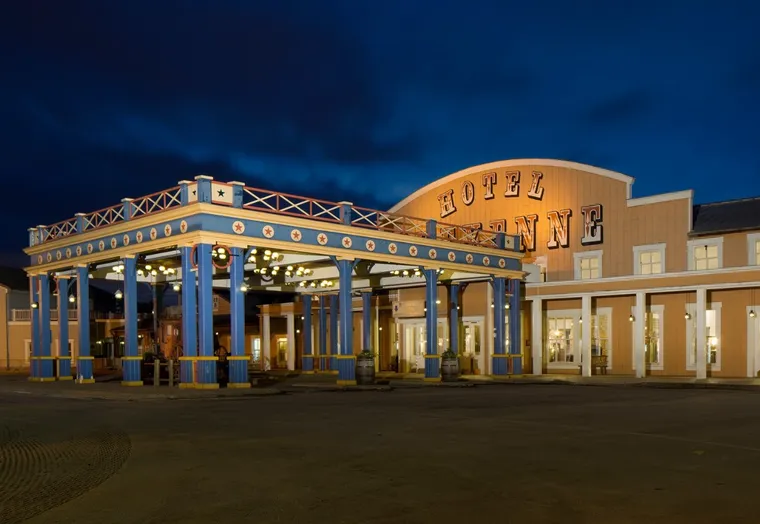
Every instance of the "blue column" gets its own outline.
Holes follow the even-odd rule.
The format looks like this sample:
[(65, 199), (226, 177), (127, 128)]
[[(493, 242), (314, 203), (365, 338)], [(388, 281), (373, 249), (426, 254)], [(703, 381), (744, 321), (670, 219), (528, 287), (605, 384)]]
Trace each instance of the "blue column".
[(192, 259), (192, 247), (184, 245), (181, 249), (182, 265), (182, 286), (181, 290), (182, 296), (182, 340), (181, 375), (180, 388), (193, 388), (195, 383), (194, 369), (198, 351), (197, 343), (198, 337), (197, 309), (196, 304), (196, 275), (193, 270)]
[(39, 307), (38, 309), (40, 321), (39, 320), (40, 345), (38, 374), (37, 379), (41, 381), (55, 381), (55, 376), (53, 358), (51, 352), (51, 327), (50, 304), (50, 282), (49, 277), (46, 273), (39, 275)]
[(30, 307), (31, 317), (32, 339), (31, 355), (29, 356), (30, 368), (29, 380), (37, 380), (40, 376), (39, 359), (41, 343), (40, 339), (39, 318), (38, 310), (39, 306), (39, 277), (35, 276), (29, 276), (30, 288)]
[(510, 280), (511, 290), (511, 295), (509, 299), (510, 308), (509, 312), (510, 318), (509, 326), (510, 332), (510, 347), (509, 345), (511, 368), (511, 374), (523, 374), (522, 355), (521, 316), (521, 281), (516, 279)]
[(77, 383), (94, 383), (93, 368), (93, 358), (90, 352), (90, 312), (89, 289), (89, 270), (88, 266), (77, 266), (77, 310), (79, 347), (77, 361)]
[(212, 245), (202, 243), (197, 245), (198, 271), (198, 318), (199, 352), (196, 376), (196, 388), (205, 389), (214, 389), (219, 387), (216, 376), (216, 364), (217, 358), (214, 354), (213, 307), (213, 284)]
[(314, 373), (314, 357), (312, 349), (312, 296), (309, 294), (302, 294), (303, 314), (302, 312), (303, 320), (302, 324), (303, 334), (303, 360), (302, 369), (304, 373)]
[(338, 295), (330, 295), (330, 357), (329, 361), (330, 363), (329, 368), (331, 372), (337, 372), (338, 370), (337, 360), (338, 348), (338, 317), (339, 299)]
[(328, 355), (327, 340), (327, 328), (328, 324), (327, 319), (327, 310), (326, 305), (327, 299), (326, 295), (323, 294), (319, 296), (319, 344), (318, 342), (320, 358), (320, 370), (324, 371), (328, 369), (328, 360), (327, 353)]
[(339, 274), (339, 298), (340, 320), (340, 354), (338, 358), (338, 385), (356, 385), (355, 374), (355, 356), (353, 352), (353, 322), (352, 299), (352, 275), (355, 261), (349, 260), (336, 260)]
[(505, 314), (506, 296), (506, 282), (504, 277), (494, 277), (492, 282), (494, 301), (493, 305), (494, 343), (494, 351), (492, 367), (494, 375), (506, 375), (508, 371), (507, 358), (505, 345), (506, 341), (505, 336), (505, 324), (506, 318)]
[(459, 302), (459, 292), (460, 286), (456, 283), (452, 283), (449, 287), (449, 312), (450, 332), (449, 336), (450, 342), (450, 349), (455, 353), (459, 354), (459, 312), (458, 308)]
[(426, 280), (426, 343), (425, 366), (425, 375), (424, 380), (429, 381), (440, 381), (440, 357), (438, 353), (437, 336), (437, 299), (438, 269), (426, 269), (422, 270)]
[(72, 380), (73, 378), (71, 371), (71, 356), (69, 352), (69, 317), (68, 312), (69, 280), (69, 276), (63, 276), (58, 278), (57, 282), (58, 294), (58, 315), (59, 335), (58, 339), (59, 353), (57, 360), (58, 369), (57, 374), (58, 380)]
[[(363, 347), (360, 349), (372, 351), (372, 336), (371, 312), (372, 308), (371, 305), (372, 291), (362, 291), (362, 312), (363, 322), (362, 343)], [(378, 348), (374, 348), (376, 352)]]
[(245, 292), (241, 289), (244, 283), (244, 266), (246, 261), (244, 257), (244, 250), (235, 247), (231, 249), (232, 260), (230, 269), (231, 343), (231, 350), (228, 358), (229, 366), (229, 378), (228, 387), (235, 388), (248, 388), (252, 385), (248, 380), (248, 365), (245, 353)]
[(138, 330), (137, 307), (137, 286), (136, 259), (133, 255), (124, 259), (124, 288), (125, 338), (125, 350), (122, 359), (123, 380), (121, 385), (128, 386), (142, 386), (141, 374), (142, 356), (138, 354)]

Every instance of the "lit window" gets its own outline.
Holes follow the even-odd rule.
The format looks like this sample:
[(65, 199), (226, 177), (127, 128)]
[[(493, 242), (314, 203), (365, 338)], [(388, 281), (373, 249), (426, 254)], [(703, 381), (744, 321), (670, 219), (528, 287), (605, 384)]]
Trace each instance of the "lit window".
[(755, 241), (755, 264), (757, 265), (760, 261), (760, 241)]
[(694, 247), (694, 266), (696, 270), (702, 270), (715, 269), (719, 268), (719, 259), (718, 246), (714, 245), (704, 245)]
[(549, 363), (571, 363), (575, 361), (574, 350), (574, 319), (566, 317), (547, 318), (547, 339), (546, 350), (548, 354), (547, 359)]
[(575, 280), (582, 280), (597, 279), (602, 277), (602, 251), (587, 251), (574, 254), (575, 272)]
[[(706, 328), (705, 332), (706, 354), (707, 366), (714, 371), (719, 371), (721, 362), (721, 303), (711, 303), (705, 313)], [(692, 370), (696, 368), (697, 343), (696, 330), (696, 309), (694, 304), (687, 304), (687, 311), (689, 314), (689, 318), (686, 323), (687, 331), (687, 369)]]
[(589, 257), (587, 258), (582, 258), (580, 261), (580, 271), (582, 280), (598, 278), (600, 274), (599, 261), (598, 257)]
[(639, 267), (640, 271), (639, 274), (645, 275), (658, 274), (662, 273), (662, 262), (661, 253), (658, 251), (648, 251), (639, 253)]

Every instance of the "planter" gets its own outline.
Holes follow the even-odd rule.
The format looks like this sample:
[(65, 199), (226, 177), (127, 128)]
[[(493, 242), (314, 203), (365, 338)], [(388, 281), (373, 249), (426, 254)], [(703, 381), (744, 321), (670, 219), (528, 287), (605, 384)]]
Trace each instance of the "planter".
[(373, 385), (375, 381), (375, 368), (374, 355), (368, 351), (364, 350), (357, 355), (356, 361), (355, 376), (357, 385)]
[(459, 360), (456, 354), (448, 351), (441, 356), (441, 367), (440, 371), (441, 375), (441, 380), (445, 382), (458, 381), (460, 372)]

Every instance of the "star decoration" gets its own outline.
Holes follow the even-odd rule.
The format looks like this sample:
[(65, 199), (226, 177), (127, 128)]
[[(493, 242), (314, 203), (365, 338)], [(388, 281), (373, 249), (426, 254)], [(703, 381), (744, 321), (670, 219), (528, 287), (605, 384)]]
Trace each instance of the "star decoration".
[(352, 240), (348, 237), (344, 237), (343, 242), (344, 247), (348, 248), (351, 247), (352, 243)]
[(369, 239), (366, 243), (366, 246), (367, 250), (372, 251), (374, 251), (375, 247), (375, 245), (374, 241), (370, 240)]
[(243, 230), (243, 224), (240, 222), (236, 222), (234, 225), (235, 231), (238, 232), (242, 232)]
[(302, 237), (302, 235), (300, 231), (298, 230), (292, 230), (291, 232), (291, 236), (292, 240), (296, 241), (300, 241)]
[(274, 236), (274, 229), (270, 226), (268, 225), (264, 227), (262, 231), (265, 237), (270, 238)]
[(217, 191), (218, 197), (224, 197), (225, 195), (225, 194), (224, 190), (220, 189)]
[(324, 245), (327, 241), (327, 239), (326, 235), (322, 233), (323, 234), (318, 235), (318, 237), (317, 238), (319, 243)]
[(395, 254), (397, 251), (397, 247), (395, 243), (391, 243), (388, 247), (390, 253)]

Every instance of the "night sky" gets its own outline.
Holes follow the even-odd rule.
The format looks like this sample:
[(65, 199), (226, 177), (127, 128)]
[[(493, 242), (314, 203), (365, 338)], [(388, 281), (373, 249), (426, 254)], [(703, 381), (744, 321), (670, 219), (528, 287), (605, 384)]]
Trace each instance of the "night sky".
[(634, 196), (693, 188), (698, 202), (760, 195), (760, 3), (755, 0), (553, 0), (508, 1), (322, 0), (152, 1), (19, 0), (5, 3), (0, 10), (0, 131), (2, 142), (2, 261), (18, 260), (30, 226), (54, 222), (170, 186), (201, 173), (258, 186), (386, 209), (422, 185), (459, 169), (496, 160), (533, 157), (571, 160), (619, 171), (635, 177)]

